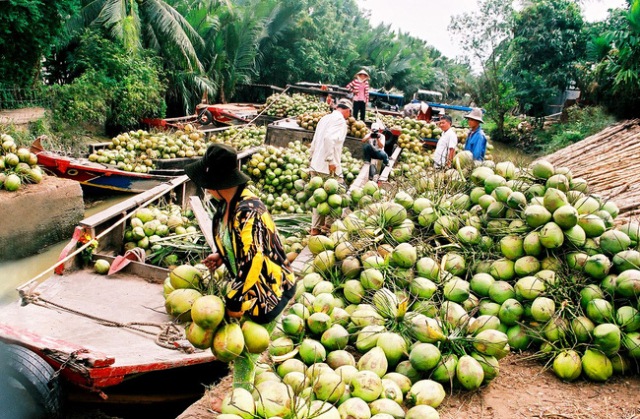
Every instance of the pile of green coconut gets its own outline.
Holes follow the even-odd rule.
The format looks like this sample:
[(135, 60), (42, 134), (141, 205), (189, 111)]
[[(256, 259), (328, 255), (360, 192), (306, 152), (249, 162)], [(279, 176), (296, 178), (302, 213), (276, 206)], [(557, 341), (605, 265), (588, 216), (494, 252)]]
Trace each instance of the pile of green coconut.
[(284, 313), (271, 336), (266, 362), (260, 364), (252, 382), (234, 382), (236, 388), (224, 399), (221, 418), (303, 418), (342, 419), (439, 418), (438, 408), (451, 388), (472, 391), (489, 384), (500, 372), (500, 360), (511, 352), (526, 352), (554, 371), (558, 378), (569, 382), (580, 378), (601, 383), (614, 375), (637, 373), (640, 354), (640, 315), (637, 308), (640, 283), (639, 223), (619, 218), (616, 204), (590, 192), (586, 180), (573, 177), (570, 169), (539, 160), (524, 168), (509, 162), (474, 163), (465, 151), (457, 155), (453, 169), (440, 173), (417, 165), (394, 175), (394, 184), (383, 188), (372, 182), (351, 190), (349, 210), (337, 214), (329, 235), (311, 237), (307, 243), (312, 256), (300, 280), (295, 302)]

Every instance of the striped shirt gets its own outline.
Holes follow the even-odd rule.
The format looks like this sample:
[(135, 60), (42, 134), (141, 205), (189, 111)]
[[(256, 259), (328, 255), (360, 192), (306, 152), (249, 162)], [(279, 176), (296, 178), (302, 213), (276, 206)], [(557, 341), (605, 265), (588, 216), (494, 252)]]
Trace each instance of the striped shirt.
[(361, 101), (368, 102), (369, 98), (369, 84), (368, 79), (361, 80), (358, 78), (353, 79), (346, 87), (348, 89), (354, 94), (353, 101)]

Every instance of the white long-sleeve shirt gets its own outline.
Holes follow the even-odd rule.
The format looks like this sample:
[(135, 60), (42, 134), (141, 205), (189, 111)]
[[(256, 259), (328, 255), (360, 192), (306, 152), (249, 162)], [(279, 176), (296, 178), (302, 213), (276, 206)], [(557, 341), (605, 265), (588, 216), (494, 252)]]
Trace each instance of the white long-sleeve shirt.
[(343, 115), (340, 111), (334, 110), (333, 112), (321, 118), (317, 125), (310, 149), (311, 156), (310, 169), (318, 173), (329, 174), (329, 164), (336, 165), (335, 175), (342, 176), (341, 158), (343, 145), (345, 140), (348, 128)]

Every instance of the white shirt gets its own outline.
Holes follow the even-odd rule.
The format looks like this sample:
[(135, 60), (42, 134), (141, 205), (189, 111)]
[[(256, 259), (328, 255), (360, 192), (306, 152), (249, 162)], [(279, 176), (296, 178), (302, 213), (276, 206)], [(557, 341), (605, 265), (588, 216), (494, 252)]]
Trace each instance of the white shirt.
[(335, 174), (339, 176), (342, 174), (341, 161), (342, 150), (348, 129), (346, 121), (342, 113), (335, 109), (333, 112), (321, 118), (317, 125), (310, 149), (311, 156), (310, 169), (318, 173), (329, 174), (329, 164), (336, 165), (336, 170)]
[[(379, 131), (379, 136), (378, 138), (374, 138), (369, 134), (368, 133), (368, 138), (369, 142), (374, 149), (379, 150), (384, 150), (384, 145), (385, 147), (386, 141), (385, 136), (381, 133)], [(383, 145), (380, 147), (378, 146), (379, 142)]]
[(456, 133), (454, 128), (450, 127), (447, 131), (443, 133), (441, 137), (437, 143), (436, 149), (433, 156), (434, 163), (434, 167), (438, 168), (442, 168), (446, 166), (448, 154), (450, 149), (454, 149), (457, 147), (458, 141)]

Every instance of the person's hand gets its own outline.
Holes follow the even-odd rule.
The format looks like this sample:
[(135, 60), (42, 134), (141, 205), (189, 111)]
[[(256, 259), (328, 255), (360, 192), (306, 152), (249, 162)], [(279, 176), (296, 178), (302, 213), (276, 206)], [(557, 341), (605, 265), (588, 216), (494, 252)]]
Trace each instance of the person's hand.
[(219, 267), (222, 263), (222, 259), (219, 253), (215, 253), (211, 254), (205, 258), (202, 262), (210, 271), (212, 271)]
[(334, 164), (329, 164), (328, 166), (330, 174), (332, 174), (336, 172), (337, 166)]
[(226, 312), (228, 317), (233, 318), (241, 318), (244, 313), (245, 312), (239, 311), (241, 312), (235, 312), (228, 310)]

